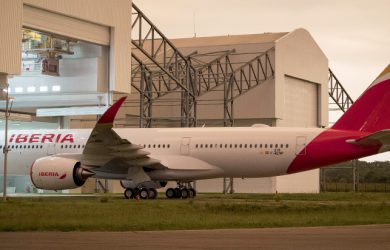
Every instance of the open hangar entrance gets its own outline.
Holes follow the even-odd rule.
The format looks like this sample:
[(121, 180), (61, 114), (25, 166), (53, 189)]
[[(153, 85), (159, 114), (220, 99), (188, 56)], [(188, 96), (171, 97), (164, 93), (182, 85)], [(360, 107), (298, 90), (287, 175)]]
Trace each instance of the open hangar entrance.
[[(96, 120), (97, 116), (103, 113), (112, 102), (112, 95), (113, 91), (129, 93), (130, 89), (130, 60), (130, 39), (128, 35), (131, 31), (130, 20), (131, 2), (125, 0), (117, 1), (113, 3), (102, 0), (92, 1), (51, 1), (17, 0), (2, 2), (0, 19), (2, 26), (1, 48), (0, 71), (3, 80), (8, 78), (11, 111), (10, 122), (10, 129), (44, 129), (71, 128), (71, 117), (77, 116), (89, 117)], [(31, 184), (27, 172), (16, 176), (9, 176), (8, 183), (11, 191), (20, 192), (31, 192)], [(0, 104), (2, 111), (6, 110), (3, 100)]]
[[(74, 93), (62, 93), (44, 105), (44, 94), (37, 94), (41, 86), (37, 86), (34, 93), (20, 94), (20, 98), (15, 98), (14, 109), (24, 97), (32, 103), (23, 105), (36, 108), (55, 121), (56, 127), (83, 128), (92, 127), (104, 108), (119, 97), (129, 93), (130, 97), (116, 120), (116, 127), (245, 126), (251, 125), (321, 127), (327, 126), (328, 94), (336, 93), (328, 90), (329, 73), (327, 59), (308, 32), (302, 29), (286, 33), (269, 33), (250, 35), (169, 40), (136, 6), (129, 1), (117, 1), (113, 4), (106, 1), (67, 1), (58, 5), (44, 1), (25, 0), (12, 3), (10, 7), (16, 16), (33, 17), (7, 27), (18, 36), (23, 27), (65, 41), (69, 39), (86, 50), (79, 49), (77, 61), (91, 60), (92, 50), (99, 55), (92, 64), (95, 71), (88, 75), (94, 82), (85, 89), (86, 85), (75, 86)], [(319, 192), (319, 170), (291, 176), (241, 180), (228, 178), (196, 182), (199, 191), (220, 192), (276, 192)], [(13, 58), (3, 71), (9, 75), (20, 75), (22, 68), (19, 51)], [(112, 192), (123, 192), (117, 182), (111, 182), (101, 188)], [(63, 18), (62, 22), (70, 25), (49, 26), (46, 18), (51, 16), (54, 20), (48, 23), (56, 25), (55, 18)], [(83, 188), (82, 192), (91, 192), (98, 188), (96, 183), (91, 182)], [(60, 69), (66, 69), (63, 59), (72, 60), (70, 55), (62, 55), (58, 63)], [(97, 33), (80, 32), (76, 35), (71, 26)], [(67, 78), (60, 89), (71, 86)], [(93, 13), (89, 11), (91, 4), (95, 7)], [(22, 83), (16, 76), (12, 81)], [(93, 27), (83, 29), (85, 25)], [(132, 38), (128, 35), (132, 29)], [(20, 37), (14, 40), (20, 42)], [(334, 89), (340, 89), (338, 84)]]

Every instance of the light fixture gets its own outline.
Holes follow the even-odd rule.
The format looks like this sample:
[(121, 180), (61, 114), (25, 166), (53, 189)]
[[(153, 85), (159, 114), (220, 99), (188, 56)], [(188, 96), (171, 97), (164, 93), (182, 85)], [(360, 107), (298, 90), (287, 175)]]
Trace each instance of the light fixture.
[(58, 85), (54, 85), (56, 86), (52, 86), (52, 91), (55, 92), (59, 92), (61, 89), (62, 88)]
[(40, 92), (47, 92), (48, 91), (48, 87), (46, 86), (40, 86), (39, 89)]
[(36, 87), (32, 86), (28, 86), (30, 87), (27, 87), (27, 92), (31, 92), (29, 93), (34, 92), (36, 91)]
[(23, 91), (23, 87), (15, 87), (15, 93), (22, 93)]

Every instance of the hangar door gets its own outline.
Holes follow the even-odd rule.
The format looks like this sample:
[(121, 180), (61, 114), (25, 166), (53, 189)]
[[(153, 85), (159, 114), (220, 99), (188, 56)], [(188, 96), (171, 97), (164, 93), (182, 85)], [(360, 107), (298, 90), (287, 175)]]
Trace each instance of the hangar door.
[(285, 76), (284, 93), (284, 107), (283, 124), (284, 126), (305, 127), (318, 127), (318, 89), (317, 84), (300, 79), (287, 76)]
[(23, 26), (41, 31), (52, 33), (94, 43), (101, 45), (110, 45), (110, 31), (108, 27), (71, 17), (48, 11), (30, 6), (24, 4), (23, 9)]

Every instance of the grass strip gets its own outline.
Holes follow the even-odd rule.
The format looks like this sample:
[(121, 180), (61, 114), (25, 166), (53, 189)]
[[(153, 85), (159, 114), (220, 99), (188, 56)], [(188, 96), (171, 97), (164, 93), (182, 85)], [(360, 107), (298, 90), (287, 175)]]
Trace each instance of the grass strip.
[(0, 231), (121, 231), (156, 230), (207, 229), (240, 228), (289, 227), (323, 226), (375, 224), (390, 224), (390, 194), (384, 193), (323, 193), (319, 194), (279, 194), (275, 195), (263, 194), (235, 194), (231, 195), (213, 194), (201, 194), (193, 200), (170, 200), (163, 198), (155, 200), (126, 200), (119, 196), (75, 197), (56, 197), (12, 198), (6, 203), (0, 203)]

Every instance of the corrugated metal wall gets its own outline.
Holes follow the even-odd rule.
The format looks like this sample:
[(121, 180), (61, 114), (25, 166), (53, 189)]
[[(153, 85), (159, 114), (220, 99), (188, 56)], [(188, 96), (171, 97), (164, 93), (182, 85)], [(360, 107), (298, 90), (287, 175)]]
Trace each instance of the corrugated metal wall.
[(6, 0), (2, 0), (0, 4), (0, 72), (8, 74), (20, 74), (21, 70), (21, 50), (22, 20), (23, 6), (22, 1)]

